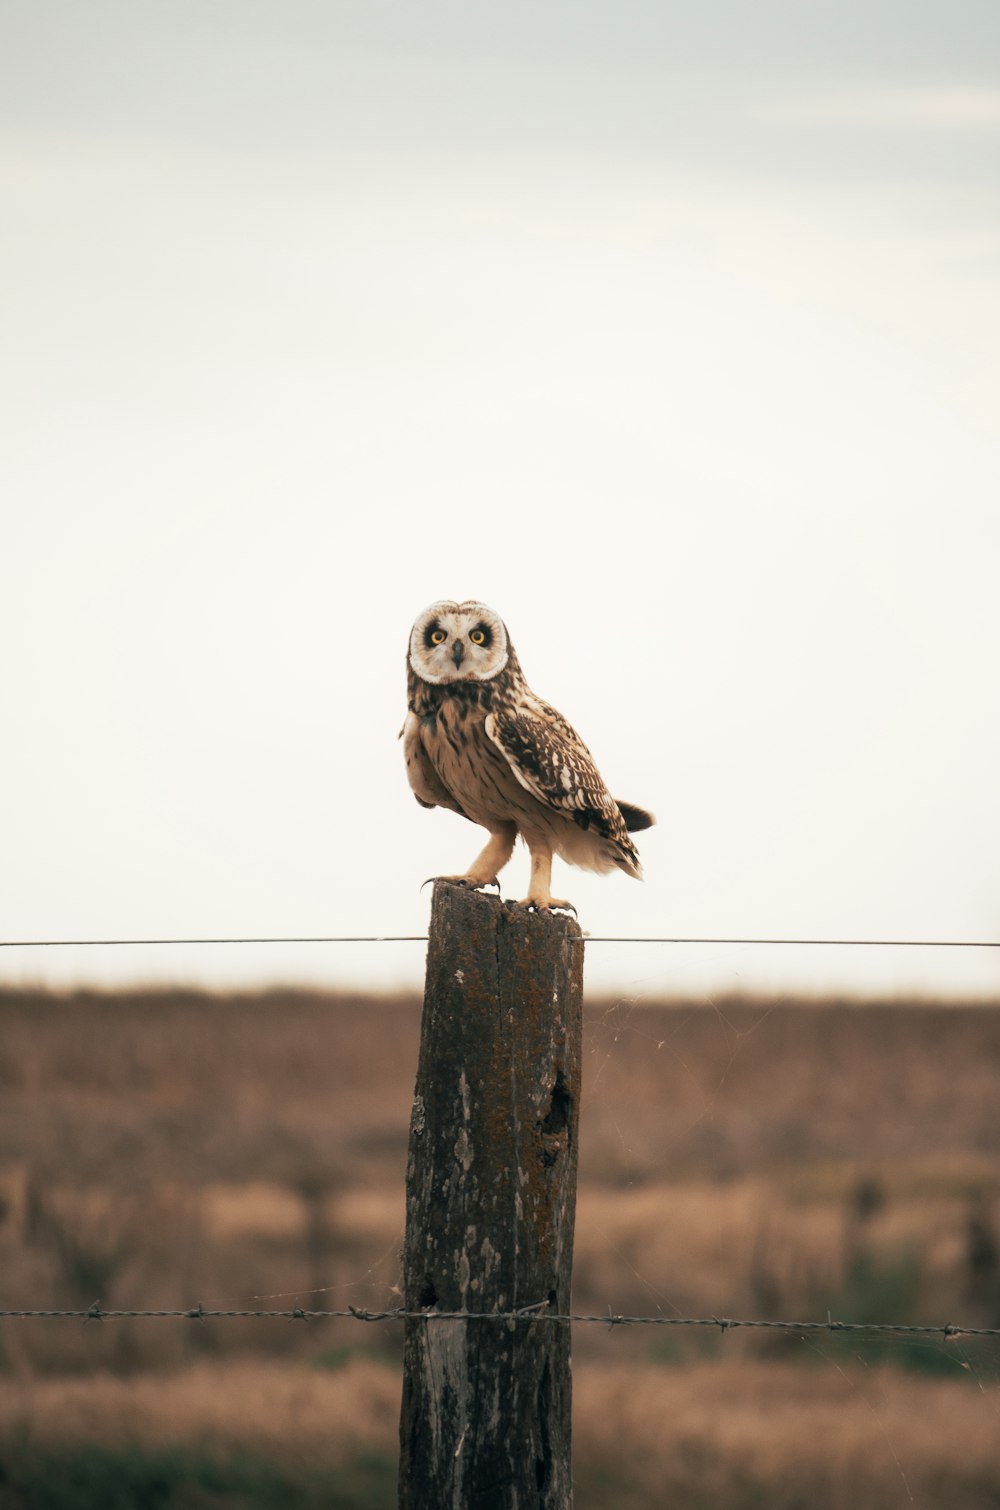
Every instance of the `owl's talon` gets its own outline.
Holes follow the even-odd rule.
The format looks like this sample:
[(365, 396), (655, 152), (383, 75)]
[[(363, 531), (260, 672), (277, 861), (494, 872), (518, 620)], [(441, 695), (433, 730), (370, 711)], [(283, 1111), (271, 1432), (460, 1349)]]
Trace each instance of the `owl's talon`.
[(552, 898), (542, 899), (529, 896), (514, 903), (515, 906), (539, 912), (556, 911), (567, 911), (577, 915), (577, 911), (574, 904), (566, 900)]

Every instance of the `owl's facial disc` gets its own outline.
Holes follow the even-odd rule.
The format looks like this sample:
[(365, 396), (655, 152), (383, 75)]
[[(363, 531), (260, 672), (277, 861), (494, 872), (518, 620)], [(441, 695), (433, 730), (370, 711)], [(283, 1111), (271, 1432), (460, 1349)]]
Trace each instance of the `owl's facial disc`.
[(443, 600), (430, 605), (417, 619), (411, 632), (409, 656), (410, 666), (423, 680), (438, 685), (462, 681), (488, 681), (500, 673), (507, 664), (509, 652), (506, 630), (498, 615), (484, 604), (473, 600), (460, 603)]

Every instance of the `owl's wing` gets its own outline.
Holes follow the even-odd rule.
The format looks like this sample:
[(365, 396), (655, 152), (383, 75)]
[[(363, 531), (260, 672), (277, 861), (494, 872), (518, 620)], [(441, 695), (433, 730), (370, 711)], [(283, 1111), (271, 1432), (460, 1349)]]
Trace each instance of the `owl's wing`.
[(503, 707), (486, 716), (486, 733), (503, 754), (520, 784), (541, 802), (570, 818), (584, 829), (593, 828), (605, 838), (622, 847), (625, 856), (637, 863), (638, 858), (619, 808), (601, 778), (590, 752), (571, 725), (554, 709), (538, 700), (533, 709)]
[(466, 818), (464, 811), (442, 782), (425, 751), (420, 735), (420, 718), (410, 710), (407, 715), (400, 736), (403, 740), (407, 777), (416, 798), (421, 805), (428, 808), (439, 806), (447, 808)]

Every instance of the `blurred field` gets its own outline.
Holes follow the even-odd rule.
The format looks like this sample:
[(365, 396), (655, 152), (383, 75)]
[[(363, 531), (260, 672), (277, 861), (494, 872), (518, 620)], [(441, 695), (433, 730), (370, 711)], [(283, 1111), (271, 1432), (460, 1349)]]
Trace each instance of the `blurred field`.
[[(1000, 1010), (917, 1003), (760, 1002), (728, 999), (653, 1006), (600, 1002), (587, 1011), (574, 1307), (587, 1313), (822, 1318), (1000, 1325)], [(57, 995), (0, 991), (0, 1305), (6, 1308), (302, 1305), (383, 1307), (397, 1303), (406, 1139), (417, 1047), (419, 1001), (282, 992), (225, 997), (189, 992)], [(400, 1337), (398, 1324), (152, 1321), (3, 1323), (0, 1329), (0, 1506), (389, 1506), (393, 1501)], [(651, 1509), (673, 1496), (687, 1506), (992, 1506), (1000, 1504), (1000, 1344), (943, 1338), (913, 1342), (651, 1328), (577, 1328), (574, 1336), (576, 1504)]]

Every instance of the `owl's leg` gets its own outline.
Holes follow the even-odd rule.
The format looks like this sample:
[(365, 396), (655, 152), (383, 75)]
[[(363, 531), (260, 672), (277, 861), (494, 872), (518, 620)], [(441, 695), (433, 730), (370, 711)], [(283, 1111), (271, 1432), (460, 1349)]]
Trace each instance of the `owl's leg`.
[(552, 851), (548, 845), (534, 840), (529, 840), (531, 860), (531, 871), (528, 896), (518, 902), (518, 906), (533, 907), (539, 910), (560, 909), (575, 911), (572, 904), (568, 901), (552, 898), (550, 889), (551, 883)]
[(440, 877), (439, 879), (461, 882), (476, 888), (491, 885), (499, 886), (498, 874), (511, 858), (517, 835), (516, 825), (512, 822), (504, 822), (491, 829), (488, 843), (463, 875)]

